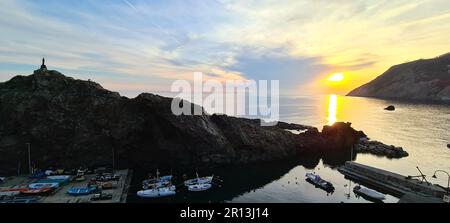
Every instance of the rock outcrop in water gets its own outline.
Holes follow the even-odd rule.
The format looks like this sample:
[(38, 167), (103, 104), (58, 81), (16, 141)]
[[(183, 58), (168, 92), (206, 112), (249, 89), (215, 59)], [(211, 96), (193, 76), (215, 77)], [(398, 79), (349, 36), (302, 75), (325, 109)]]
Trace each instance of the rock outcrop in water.
[(385, 156), (389, 158), (400, 158), (405, 157), (409, 155), (406, 151), (404, 151), (402, 147), (398, 147), (391, 145), (387, 145), (377, 141), (367, 140), (361, 140), (355, 147), (356, 152), (363, 153), (368, 153), (380, 156)]
[[(284, 123), (269, 127), (260, 127), (260, 121), (219, 115), (176, 116), (171, 113), (171, 98), (145, 93), (131, 99), (121, 96), (115, 92), (108, 91), (95, 82), (78, 80), (66, 76), (56, 71), (41, 69), (28, 76), (17, 76), (6, 82), (0, 84), (0, 168), (3, 172), (16, 173), (18, 168), (26, 169), (28, 158), (26, 142), (31, 144), (31, 156), (33, 164), (37, 167), (73, 167), (111, 164), (114, 152), (116, 167), (160, 168), (195, 167), (229, 164), (240, 164), (290, 159), (310, 154), (323, 154), (332, 151), (347, 150), (363, 136), (362, 132), (355, 131), (348, 123), (337, 123), (331, 127), (325, 127), (321, 133), (315, 127)], [(303, 130), (301, 134), (294, 134), (284, 129)]]
[(450, 102), (450, 53), (431, 59), (424, 59), (406, 63), (394, 66), (372, 81), (359, 87), (348, 93), (349, 96), (370, 97), (390, 99), (419, 100), (423, 101), (444, 102)]

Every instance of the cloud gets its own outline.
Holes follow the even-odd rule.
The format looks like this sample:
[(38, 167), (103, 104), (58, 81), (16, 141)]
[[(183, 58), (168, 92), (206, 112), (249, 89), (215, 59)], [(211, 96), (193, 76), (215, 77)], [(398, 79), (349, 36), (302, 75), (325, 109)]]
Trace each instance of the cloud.
[(337, 70), (348, 71), (355, 77), (355, 85), (372, 78), (393, 64), (424, 57), (431, 57), (442, 54), (449, 48), (450, 24), (450, 6), (447, 0), (390, 1), (386, 0), (326, 1), (289, 0), (281, 1), (260, 0), (256, 1), (239, 0), (197, 1), (157, 1), (127, 0), (102, 2), (89, 0), (83, 1), (44, 1), (2, 0), (0, 4), (0, 59), (8, 71), (17, 72), (38, 64), (41, 57), (46, 56), (50, 67), (66, 70), (75, 76), (104, 81), (114, 88), (130, 90), (130, 86), (145, 90), (144, 84), (159, 90), (169, 89), (172, 80), (192, 78), (192, 72), (205, 72), (209, 78), (224, 79), (278, 79), (286, 83), (284, 89), (291, 91), (306, 82), (312, 82), (314, 78), (322, 78), (324, 73)]

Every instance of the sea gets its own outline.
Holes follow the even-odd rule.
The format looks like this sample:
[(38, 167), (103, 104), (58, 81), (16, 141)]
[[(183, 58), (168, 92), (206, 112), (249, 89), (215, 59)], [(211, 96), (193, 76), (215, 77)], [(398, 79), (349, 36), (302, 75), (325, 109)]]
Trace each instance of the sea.
[[(369, 154), (345, 155), (324, 158), (316, 157), (302, 157), (293, 162), (276, 162), (263, 165), (249, 165), (207, 170), (197, 170), (201, 176), (214, 174), (218, 179), (211, 190), (203, 192), (188, 192), (182, 185), (182, 179), (178, 180), (177, 196), (154, 199), (141, 199), (136, 196), (136, 191), (140, 189), (145, 173), (137, 171), (133, 180), (128, 197), (128, 202), (155, 202), (159, 203), (174, 202), (189, 203), (193, 202), (214, 203), (220, 202), (243, 203), (366, 203), (373, 202), (353, 194), (353, 187), (358, 184), (346, 178), (336, 169), (347, 161), (351, 159), (357, 162), (405, 175), (415, 176), (424, 174), (429, 182), (447, 186), (448, 176), (440, 172), (436, 173), (436, 178), (432, 177), (436, 170), (444, 170), (450, 173), (450, 149), (446, 147), (450, 142), (450, 105), (398, 101), (344, 96), (338, 95), (318, 95), (314, 96), (284, 96), (280, 98), (280, 121), (316, 126), (320, 131), (324, 125), (329, 125), (337, 121), (351, 122), (353, 128), (364, 131), (370, 139), (377, 140), (389, 145), (400, 146), (409, 153), (408, 157), (397, 159), (390, 159)], [(305, 173), (315, 173), (334, 184), (335, 192), (328, 192), (316, 187), (305, 180)], [(397, 203), (400, 198), (387, 194), (385, 203)], [(387, 111), (383, 109), (390, 104), (396, 107), (396, 111)], [(188, 175), (193, 178), (195, 174), (193, 169)]]

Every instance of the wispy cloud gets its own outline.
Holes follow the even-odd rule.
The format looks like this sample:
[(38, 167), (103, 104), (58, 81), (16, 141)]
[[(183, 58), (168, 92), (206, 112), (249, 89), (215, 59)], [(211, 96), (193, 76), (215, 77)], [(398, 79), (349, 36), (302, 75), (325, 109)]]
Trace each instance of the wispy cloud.
[(137, 8), (131, 3), (127, 0), (122, 0), (122, 1), (133, 9), (137, 11)]

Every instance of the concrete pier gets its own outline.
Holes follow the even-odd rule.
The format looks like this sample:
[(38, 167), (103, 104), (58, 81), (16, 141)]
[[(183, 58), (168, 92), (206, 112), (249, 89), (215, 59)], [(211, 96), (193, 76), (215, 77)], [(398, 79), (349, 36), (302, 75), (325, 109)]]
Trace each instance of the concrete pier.
[[(113, 189), (103, 190), (103, 193), (111, 194), (113, 198), (109, 200), (97, 201), (91, 201), (90, 198), (94, 195), (86, 195), (74, 196), (67, 194), (67, 190), (73, 187), (86, 187), (89, 181), (96, 176), (95, 174), (89, 175), (85, 175), (86, 180), (80, 182), (72, 181), (67, 185), (61, 187), (48, 196), (41, 196), (36, 202), (43, 203), (125, 203), (127, 197), (129, 185), (131, 181), (132, 175), (132, 171), (127, 169), (125, 170), (119, 170), (114, 173), (117, 175), (121, 175), (120, 180), (113, 183)], [(8, 181), (1, 185), (0, 190), (6, 190), (12, 188), (25, 187), (29, 184), (34, 182), (36, 180), (31, 180), (26, 176), (19, 176), (17, 177), (11, 177)]]
[(410, 179), (405, 176), (399, 174), (376, 168), (354, 162), (348, 161), (344, 166), (339, 168), (338, 170), (347, 177), (360, 182), (366, 185), (378, 188), (400, 198), (399, 202), (406, 203), (412, 203), (416, 202), (421, 203), (441, 203), (443, 202), (442, 198), (446, 192), (443, 188), (436, 185), (426, 183), (416, 179)]

